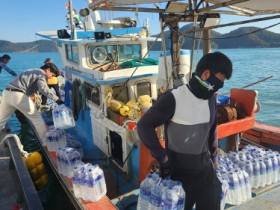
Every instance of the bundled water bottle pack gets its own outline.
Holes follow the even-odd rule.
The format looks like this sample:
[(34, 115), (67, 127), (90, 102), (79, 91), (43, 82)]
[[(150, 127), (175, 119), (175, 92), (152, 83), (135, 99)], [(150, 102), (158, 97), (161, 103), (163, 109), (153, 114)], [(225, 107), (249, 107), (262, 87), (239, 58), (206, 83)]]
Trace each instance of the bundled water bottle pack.
[(46, 134), (46, 146), (47, 144), (48, 151), (57, 152), (59, 148), (66, 146), (66, 134), (64, 130), (59, 129), (52, 127), (54, 128), (50, 128)]
[(76, 149), (68, 147), (63, 147), (58, 149), (57, 155), (58, 165), (57, 163), (58, 168), (58, 172), (67, 177), (72, 178), (74, 170), (74, 167), (78, 165), (82, 162), (81, 160), (81, 156), (79, 152)]
[(150, 174), (141, 182), (140, 188), (140, 192), (137, 205), (137, 210), (143, 210), (141, 209), (150, 210), (179, 210), (184, 209), (185, 203), (185, 192), (180, 181), (174, 181), (169, 178), (161, 179), (156, 171), (156, 173)]
[(61, 129), (65, 129), (73, 127), (75, 127), (75, 121), (74, 119), (72, 110), (67, 107), (63, 104), (61, 105), (55, 106), (52, 111), (53, 121), (55, 127)]
[(92, 165), (89, 163), (85, 164), (81, 162), (76, 166), (75, 165), (74, 170), (72, 178), (73, 184), (73, 189), (75, 197), (80, 198), (94, 202), (95, 202), (101, 199), (107, 192), (107, 191), (104, 174), (102, 169), (97, 165)]
[[(235, 205), (239, 205), (243, 202), (247, 201), (251, 196), (251, 189), (256, 188), (263, 187), (278, 182), (280, 179), (280, 154), (276, 152), (270, 150), (266, 151), (264, 149), (254, 146), (248, 145), (243, 148), (243, 151), (235, 152), (229, 152), (227, 156), (223, 155), (217, 155), (217, 162), (218, 165), (217, 170), (217, 175), (221, 182), (225, 188), (225, 198), (224, 202), (230, 204)], [(228, 191), (226, 189), (228, 185)]]

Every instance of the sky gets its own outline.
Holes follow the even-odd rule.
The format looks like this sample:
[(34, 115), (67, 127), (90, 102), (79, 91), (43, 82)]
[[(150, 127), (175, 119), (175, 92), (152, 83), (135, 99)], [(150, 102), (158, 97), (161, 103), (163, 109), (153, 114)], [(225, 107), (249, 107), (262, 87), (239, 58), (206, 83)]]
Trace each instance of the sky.
[[(67, 24), (65, 16), (67, 12), (65, 6), (66, 0), (1, 0), (0, 13), (1, 24), (0, 27), (0, 40), (4, 40), (16, 43), (36, 41), (41, 38), (34, 34), (39, 31), (43, 31), (65, 29)], [(157, 14), (143, 13), (138, 13), (138, 19), (134, 12), (132, 13), (121, 12), (121, 13), (111, 12), (108, 16), (108, 12), (101, 12), (101, 17), (107, 19), (123, 16), (130, 16), (138, 21), (142, 27), (147, 17), (149, 19), (151, 27), (151, 34), (156, 34), (160, 32), (160, 27)], [(266, 27), (279, 22), (280, 22), (279, 18), (278, 20), (263, 21), (259, 23), (242, 25), (245, 26), (249, 26)], [(72, 0), (74, 8), (78, 11), (83, 8), (87, 7), (87, 0)], [(222, 16), (221, 24), (232, 22), (233, 16)], [(237, 26), (233, 27), (222, 28), (216, 31), (223, 33), (227, 33), (237, 28)], [(269, 29), (267, 29), (276, 33), (280, 33), (280, 25)], [(238, 18), (237, 20), (244, 20), (244, 18)]]

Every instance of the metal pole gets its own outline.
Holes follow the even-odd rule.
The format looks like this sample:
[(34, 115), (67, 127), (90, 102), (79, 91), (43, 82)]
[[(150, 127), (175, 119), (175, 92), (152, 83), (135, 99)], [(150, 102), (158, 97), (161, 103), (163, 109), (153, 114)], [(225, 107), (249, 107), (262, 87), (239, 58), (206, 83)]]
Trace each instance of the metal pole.
[(77, 38), (76, 30), (73, 19), (73, 12), (72, 14), (73, 10), (72, 5), (72, 0), (67, 1), (69, 2), (69, 11), (70, 19), (70, 23), (71, 29), (70, 27), (71, 31), (71, 38), (72, 40), (76, 40)]

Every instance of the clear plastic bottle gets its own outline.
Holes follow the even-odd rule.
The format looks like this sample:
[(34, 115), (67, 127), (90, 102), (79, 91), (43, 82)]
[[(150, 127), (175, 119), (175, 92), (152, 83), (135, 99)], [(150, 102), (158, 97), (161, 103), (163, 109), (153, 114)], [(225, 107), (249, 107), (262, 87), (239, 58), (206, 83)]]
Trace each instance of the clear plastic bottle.
[(97, 170), (98, 178), (100, 181), (100, 191), (102, 196), (106, 195), (107, 191), (105, 179), (104, 173), (102, 169), (97, 165), (96, 168), (97, 166)]
[(163, 206), (163, 188), (161, 182), (158, 183), (153, 185), (151, 189), (150, 203), (152, 204), (152, 209), (155, 210), (162, 210)]
[(252, 162), (248, 161), (247, 161), (245, 163), (245, 170), (247, 173), (249, 177), (249, 180), (251, 188), (253, 187), (254, 181), (253, 165)]
[(253, 163), (253, 172), (254, 176), (253, 174), (254, 180), (252, 186), (254, 188), (259, 188), (260, 182), (260, 167), (258, 159), (254, 159), (252, 163)]
[(263, 187), (266, 185), (267, 181), (267, 171), (266, 166), (263, 160), (264, 159), (259, 159), (260, 167), (260, 185), (258, 186)]
[(240, 189), (240, 200), (241, 202), (245, 202), (247, 199), (247, 188), (244, 177), (243, 172), (240, 170), (236, 170), (235, 172), (238, 176), (239, 183)]
[(278, 161), (278, 181), (280, 181), (280, 154), (276, 154), (276, 157)]
[(153, 182), (153, 176), (152, 174), (148, 174), (148, 176), (141, 182), (140, 187), (140, 193), (138, 198), (137, 209), (138, 210), (147, 209), (147, 210), (151, 209), (151, 205), (150, 201), (151, 195), (151, 189), (154, 183)]
[(229, 184), (229, 189), (230, 199), (231, 203), (229, 204), (236, 205), (240, 205), (241, 203), (241, 192), (239, 182), (238, 175), (234, 172), (229, 172), (228, 176)]
[(81, 185), (81, 181), (82, 175), (81, 177), (82, 169), (81, 171), (82, 165), (78, 165), (80, 166), (76, 166), (74, 169), (73, 178), (72, 176), (73, 191), (76, 198), (82, 198)]
[(276, 153), (275, 155), (274, 153), (270, 155), (270, 158), (272, 162), (273, 176), (273, 178), (272, 183), (276, 183), (278, 180), (278, 172), (279, 168), (278, 163), (279, 165), (278, 159), (276, 155)]
[(266, 181), (267, 180), (266, 184), (269, 185), (271, 185), (273, 180), (273, 175), (272, 162), (270, 158), (264, 158), (264, 162), (266, 166), (266, 170), (267, 174), (266, 179), (267, 177)]
[(163, 208), (164, 210), (168, 210), (177, 209), (177, 207), (179, 200), (179, 194), (176, 189), (175, 186), (171, 185), (170, 185), (168, 186), (167, 186), (163, 193), (165, 195), (163, 201)]
[(251, 198), (252, 198), (252, 194), (251, 187), (252, 189), (250, 182), (248, 173), (244, 170), (243, 171), (242, 170), (245, 182), (247, 195), (247, 200)]
[(177, 205), (177, 209), (180, 210), (184, 210), (185, 208), (185, 203), (186, 195), (181, 182), (178, 181), (176, 185), (174, 186), (178, 189), (179, 195), (179, 200)]
[(221, 200), (220, 209), (223, 210), (225, 206), (226, 201), (226, 197), (228, 192), (229, 187), (228, 180), (222, 177), (219, 178), (219, 179), (222, 185), (222, 189)]

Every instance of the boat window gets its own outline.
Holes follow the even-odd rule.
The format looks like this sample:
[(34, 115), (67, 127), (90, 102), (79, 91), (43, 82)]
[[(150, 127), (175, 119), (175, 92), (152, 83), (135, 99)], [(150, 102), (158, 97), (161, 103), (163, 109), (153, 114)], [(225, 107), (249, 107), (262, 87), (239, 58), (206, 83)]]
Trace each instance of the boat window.
[(87, 100), (89, 100), (98, 105), (100, 105), (100, 91), (98, 86), (95, 86), (90, 84), (86, 82), (84, 82), (85, 88), (85, 95)]
[(139, 44), (130, 44), (128, 45), (107, 45), (91, 46), (90, 49), (90, 62), (93, 64), (100, 64), (109, 62), (116, 59), (115, 58), (116, 54), (118, 55), (118, 59), (115, 61), (120, 62), (122, 62), (127, 61), (133, 59), (140, 59), (141, 57), (141, 45)]
[(122, 85), (117, 85), (113, 87), (113, 98), (124, 103), (128, 102), (129, 101), (128, 90), (126, 86)]
[(137, 90), (137, 96), (146, 95), (152, 96), (151, 95), (151, 83), (149, 82), (140, 82), (139, 84), (138, 82), (136, 86)]
[(66, 45), (66, 50), (67, 60), (74, 61), (72, 62), (78, 63), (78, 47), (75, 45), (66, 44), (65, 47)]
[(90, 48), (90, 52), (91, 58), (90, 57), (91, 63), (95, 64), (99, 63), (110, 62), (110, 61), (115, 59), (115, 56), (114, 51), (115, 53), (117, 48), (116, 45), (105, 45), (103, 46), (93, 46)]
[(133, 59), (140, 59), (141, 57), (141, 45), (137, 44), (132, 44), (130, 45), (119, 45), (118, 48), (118, 56), (119, 62), (122, 62)]

